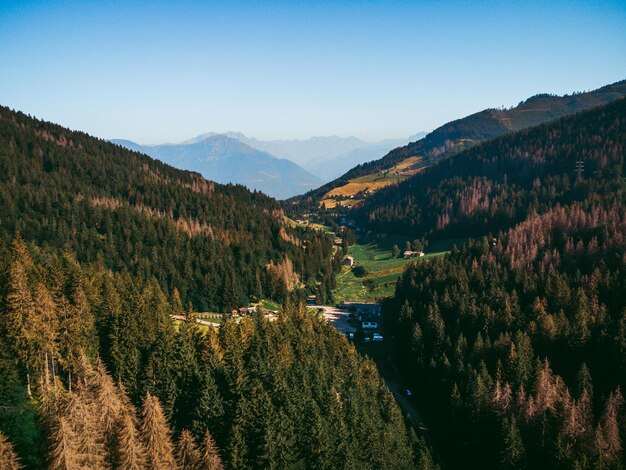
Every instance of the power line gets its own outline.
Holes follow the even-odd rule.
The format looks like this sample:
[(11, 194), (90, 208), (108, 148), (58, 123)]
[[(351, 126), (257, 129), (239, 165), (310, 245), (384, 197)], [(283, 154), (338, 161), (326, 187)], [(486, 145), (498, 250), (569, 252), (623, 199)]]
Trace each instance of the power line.
[(582, 180), (584, 175), (584, 161), (581, 159), (576, 161), (576, 165), (575, 169), (577, 177), (577, 180)]

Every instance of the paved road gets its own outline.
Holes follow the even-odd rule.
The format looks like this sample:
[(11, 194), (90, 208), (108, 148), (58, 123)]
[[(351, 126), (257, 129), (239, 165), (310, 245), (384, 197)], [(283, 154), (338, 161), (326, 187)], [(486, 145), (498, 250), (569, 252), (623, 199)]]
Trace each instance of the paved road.
[(414, 428), (423, 434), (429, 432), (419, 412), (415, 406), (412, 399), (406, 396), (406, 389), (398, 380), (396, 372), (384, 355), (378, 351), (372, 352), (370, 347), (366, 348), (360, 348), (360, 351), (372, 358), (377, 365), (379, 370), (387, 385), (393, 394), (402, 410), (409, 415), (412, 424)]

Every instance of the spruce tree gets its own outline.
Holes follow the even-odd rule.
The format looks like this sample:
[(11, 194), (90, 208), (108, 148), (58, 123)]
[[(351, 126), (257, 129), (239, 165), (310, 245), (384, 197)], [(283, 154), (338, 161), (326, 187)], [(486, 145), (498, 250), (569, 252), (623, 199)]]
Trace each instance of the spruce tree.
[(28, 273), (32, 266), (32, 262), (26, 246), (18, 233), (13, 242), (12, 246), (6, 305), (6, 310), (2, 318), (2, 327), (15, 355), (19, 357), (27, 372), (27, 392), (31, 396), (31, 367), (37, 352), (33, 345), (38, 333), (33, 327), (34, 313), (34, 304), (28, 278)]
[(175, 467), (174, 451), (174, 447), (171, 440), (171, 432), (161, 406), (159, 400), (148, 392), (145, 397), (141, 415), (142, 420), (141, 427), (141, 432), (147, 455), (147, 460), (150, 467), (155, 470), (166, 470)]
[(51, 437), (51, 445), (49, 457), (50, 465), (50, 470), (73, 470), (79, 468), (80, 453), (79, 453), (77, 437), (74, 432), (71, 426), (65, 418), (61, 416), (57, 421)]
[(5, 470), (19, 470), (23, 468), (11, 444), (0, 431), (0, 469)]
[(56, 342), (58, 333), (59, 325), (56, 306), (52, 297), (44, 285), (40, 283), (36, 287), (34, 296), (35, 302), (33, 328), (37, 333), (36, 345), (38, 352), (39, 361), (43, 363), (39, 366), (47, 389), (54, 380), (55, 372), (55, 362), (58, 357), (58, 347)]
[(223, 468), (222, 462), (219, 454), (219, 450), (209, 431), (207, 429), (202, 440), (201, 457), (201, 467), (205, 470), (222, 470)]
[(502, 451), (502, 464), (504, 468), (517, 469), (523, 467), (524, 451), (524, 446), (515, 417), (504, 418), (502, 426), (502, 431), (504, 439), (504, 447)]
[(124, 410), (124, 403), (119, 395), (119, 391), (108, 374), (102, 361), (98, 360), (95, 381), (95, 405), (97, 408), (99, 416), (99, 424), (103, 432), (109, 435), (113, 434), (114, 428), (119, 421)]
[(146, 468), (146, 451), (136, 428), (136, 422), (134, 418), (131, 414), (125, 414), (122, 418), (117, 431), (117, 449), (116, 456), (117, 468), (120, 470), (142, 470)]
[(178, 468), (181, 470), (196, 470), (200, 468), (200, 453), (192, 435), (189, 431), (185, 429), (181, 433), (177, 445), (177, 454)]

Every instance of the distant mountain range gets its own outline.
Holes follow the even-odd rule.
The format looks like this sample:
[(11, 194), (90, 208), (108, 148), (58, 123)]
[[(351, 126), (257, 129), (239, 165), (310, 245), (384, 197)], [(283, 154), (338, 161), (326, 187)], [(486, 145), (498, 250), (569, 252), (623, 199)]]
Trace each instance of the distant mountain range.
[(141, 145), (131, 141), (117, 139), (112, 142), (132, 150), (146, 154), (178, 168), (200, 172), (205, 178), (221, 183), (232, 183), (241, 184), (279, 199), (284, 199), (307, 191), (320, 185), (322, 180), (290, 160), (278, 158), (268, 153), (255, 149), (237, 139), (221, 134), (213, 134), (203, 136), (179, 144), (149, 145)]
[(235, 183), (259, 190), (278, 199), (284, 199), (304, 193), (341, 175), (356, 165), (380, 158), (392, 149), (423, 137), (426, 133), (420, 133), (405, 139), (390, 139), (374, 142), (365, 142), (355, 137), (324, 136), (300, 140), (284, 140), (264, 141), (248, 137), (238, 132), (215, 133), (209, 132), (178, 144), (143, 145), (127, 140), (115, 139), (110, 142), (145, 154), (179, 168), (200, 172), (204, 177), (220, 183)]
[[(250, 137), (238, 132), (226, 132), (221, 134), (240, 141), (256, 149), (280, 158), (288, 159), (303, 167), (326, 182), (338, 177), (353, 167), (379, 158), (395, 148), (418, 140), (425, 136), (426, 132), (421, 132), (404, 139), (386, 139), (378, 141), (367, 142), (355, 137), (323, 136), (317, 136), (306, 139), (275, 140), (265, 141)], [(191, 144), (221, 133), (208, 132), (182, 143)]]

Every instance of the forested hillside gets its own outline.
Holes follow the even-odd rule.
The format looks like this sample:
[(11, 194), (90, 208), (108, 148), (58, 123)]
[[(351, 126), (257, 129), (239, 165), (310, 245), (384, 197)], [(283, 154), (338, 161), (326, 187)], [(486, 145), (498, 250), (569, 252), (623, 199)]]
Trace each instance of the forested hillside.
[(364, 359), (330, 325), (295, 304), (286, 306), (277, 321), (270, 322), (260, 314), (226, 322), (218, 329), (201, 329), (195, 322), (184, 322), (175, 327), (169, 315), (191, 315), (182, 306), (177, 291), (169, 297), (154, 279), (147, 281), (105, 268), (102, 261), (82, 266), (70, 252), (59, 256), (45, 249), (27, 246), (18, 235), (9, 246), (0, 246), (0, 469), (17, 460), (31, 468), (71, 469), (75, 468), (172, 469), (177, 463), (182, 469), (257, 468), (409, 468), (433, 465), (429, 452), (407, 424), (373, 363)]
[[(442, 258), (421, 262), (409, 268), (397, 283), (395, 296), (384, 308), (388, 333), (396, 337), (395, 360), (429, 406), (430, 423), (440, 452), (451, 466), (497, 468), (623, 468), (625, 423), (622, 392), (626, 384), (626, 186), (623, 179), (626, 131), (626, 100), (480, 145), (431, 169), (428, 173), (379, 196), (387, 203), (381, 208), (370, 207), (364, 215), (375, 228), (398, 226), (402, 231), (433, 236), (496, 234), (473, 241)], [(575, 161), (584, 160), (584, 172), (575, 173)], [(393, 201), (394, 192), (403, 196)]]
[[(422, 139), (402, 147), (396, 148), (380, 159), (357, 166), (339, 178), (317, 189), (289, 201), (287, 206), (290, 210), (297, 211), (316, 209), (324, 195), (356, 178), (388, 171), (401, 162), (413, 157), (420, 157), (419, 167), (433, 165), (443, 159), (459, 153), (481, 142), (536, 125), (612, 102), (626, 96), (626, 81), (621, 81), (593, 91), (562, 96), (543, 94), (532, 97), (509, 109), (488, 109), (445, 124), (427, 135)], [(396, 194), (393, 187), (385, 190), (384, 194), (370, 202), (371, 194), (362, 195), (369, 207), (376, 208), (395, 196), (399, 197), (417, 187), (424, 186), (424, 181), (429, 181), (431, 173), (426, 171), (419, 176), (408, 179)], [(456, 175), (463, 176), (463, 172)]]
[(24, 239), (57, 252), (66, 249), (76, 254), (78, 260), (84, 262), (99, 261), (114, 271), (125, 271), (143, 280), (155, 279), (161, 288), (170, 295), (176, 287), (185, 306), (190, 302), (196, 310), (227, 310), (240, 306), (252, 298), (271, 297), (280, 301), (291, 290), (302, 285), (315, 292), (322, 283), (324, 292), (330, 292), (333, 280), (331, 242), (327, 237), (293, 227), (287, 223), (277, 202), (261, 193), (251, 192), (241, 186), (215, 184), (194, 173), (177, 170), (145, 156), (106, 142), (0, 107), (0, 242), (7, 243), (18, 230)]
[[(353, 215), (363, 227), (372, 231), (436, 238), (477, 236), (506, 229), (523, 220), (534, 211), (545, 212), (556, 205), (586, 200), (595, 192), (608, 193), (614, 191), (624, 173), (624, 147), (626, 143), (626, 99), (621, 99), (611, 104), (510, 135), (494, 139), (441, 162), (397, 186), (383, 189), (366, 201)], [(584, 168), (581, 173), (576, 172), (579, 160)]]

